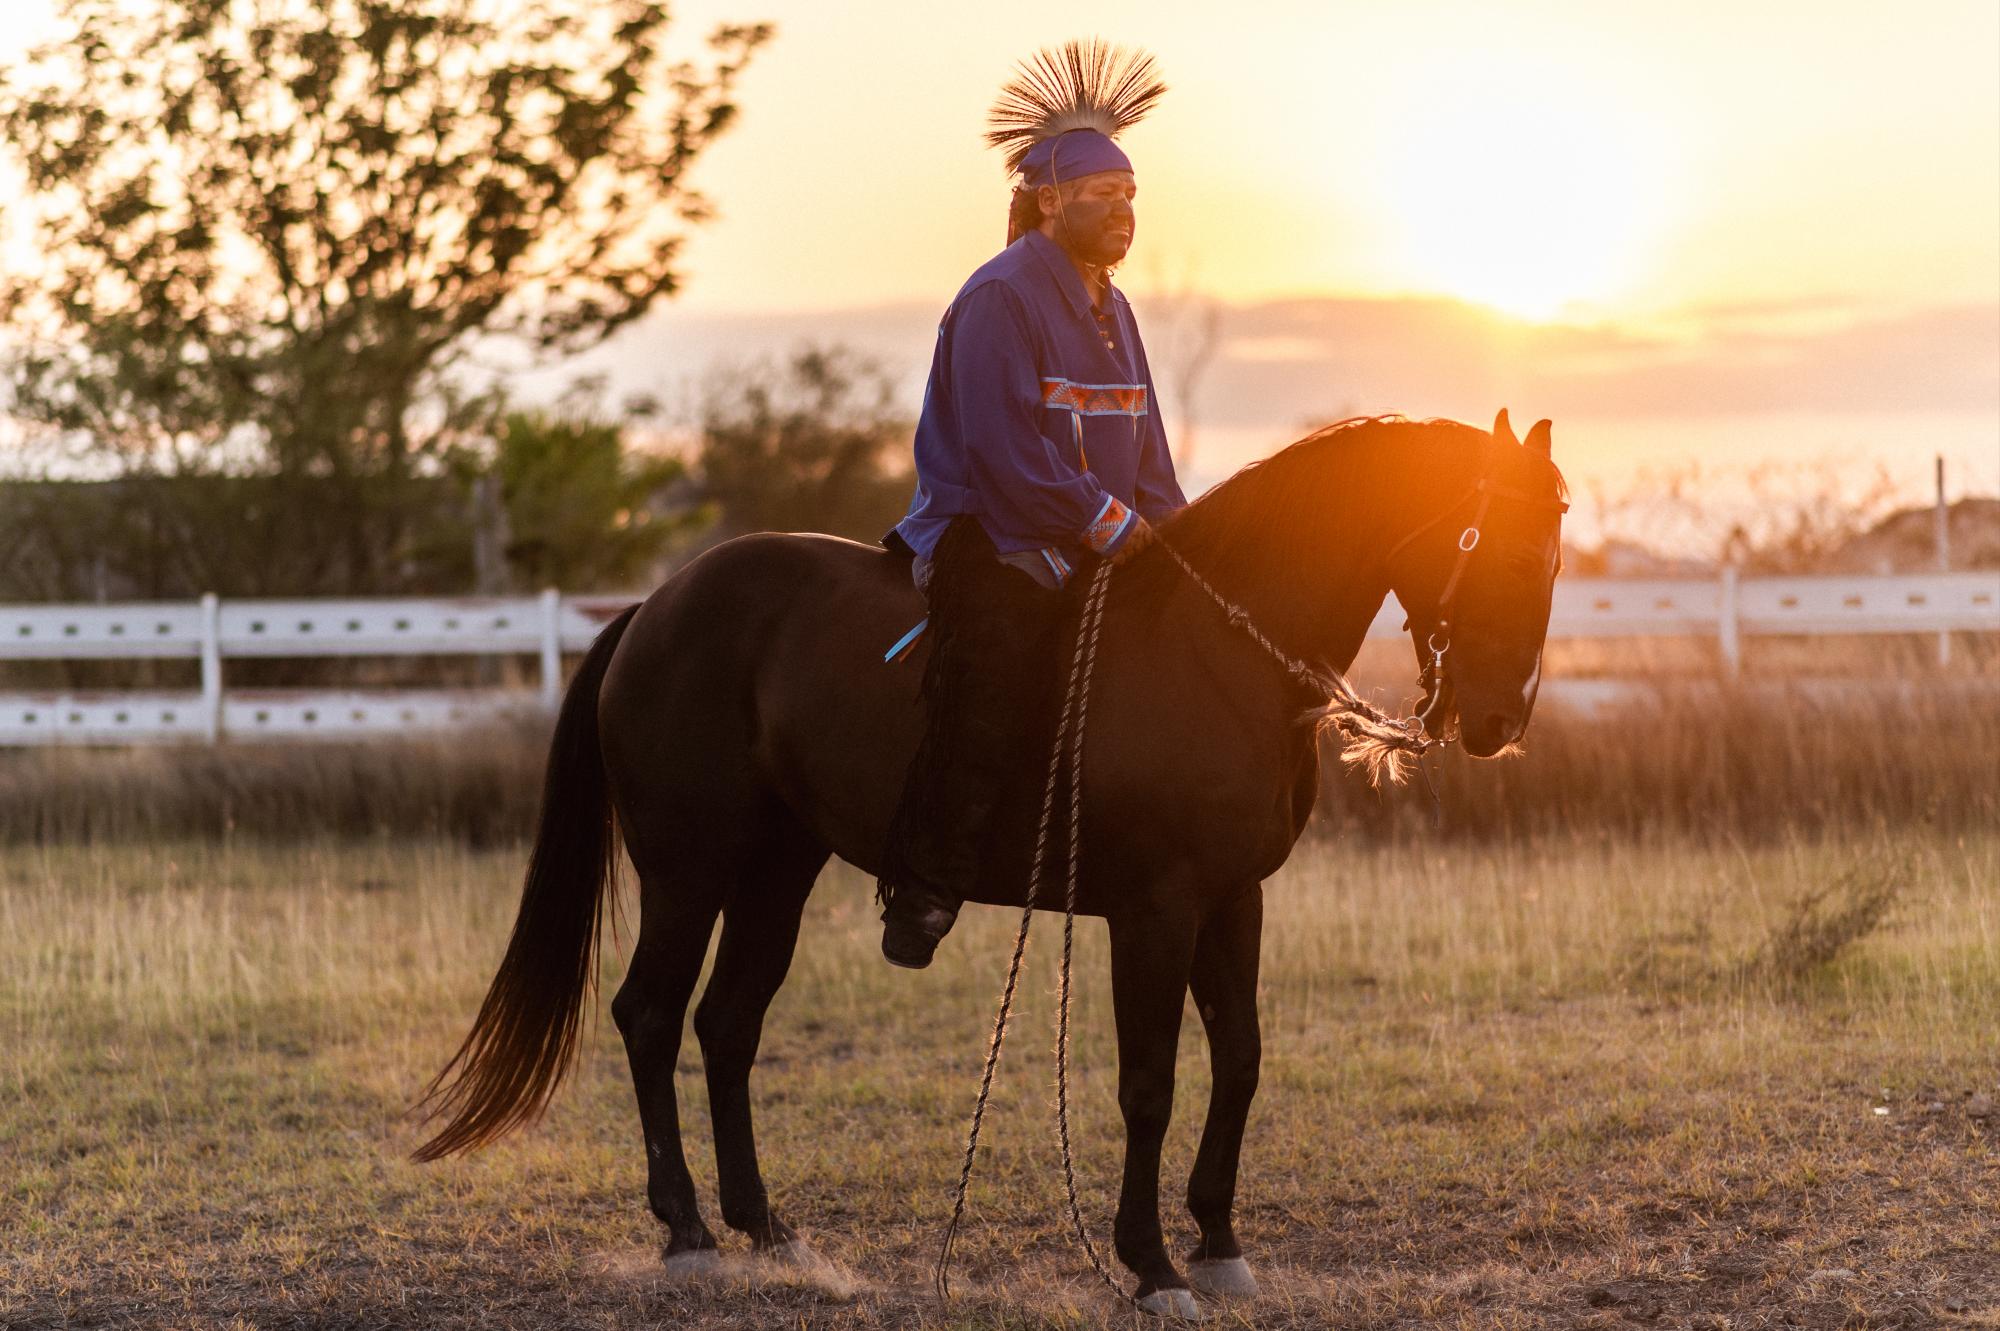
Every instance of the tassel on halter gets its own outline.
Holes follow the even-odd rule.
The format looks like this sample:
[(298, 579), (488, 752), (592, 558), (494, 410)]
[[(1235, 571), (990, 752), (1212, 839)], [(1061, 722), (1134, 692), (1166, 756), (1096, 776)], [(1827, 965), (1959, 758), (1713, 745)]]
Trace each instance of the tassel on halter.
[(1341, 736), (1339, 757), (1343, 764), (1360, 772), (1372, 788), (1403, 783), (1428, 744), (1406, 723), (1361, 714), (1346, 700), (1335, 698), (1322, 707), (1312, 709), (1306, 717), (1322, 735), (1329, 730)]

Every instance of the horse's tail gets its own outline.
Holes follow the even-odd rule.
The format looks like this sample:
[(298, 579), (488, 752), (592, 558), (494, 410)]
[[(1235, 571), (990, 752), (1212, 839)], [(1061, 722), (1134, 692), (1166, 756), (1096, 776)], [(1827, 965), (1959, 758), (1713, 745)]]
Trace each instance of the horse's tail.
[(597, 935), (618, 852), (618, 839), (606, 781), (598, 729), (598, 695), (611, 658), (638, 607), (634, 605), (612, 621), (591, 646), (562, 702), (547, 762), (539, 826), (511, 939), (468, 1036), (427, 1089), (420, 1104), (427, 1121), (448, 1114), (449, 1123), (413, 1153), (426, 1162), (480, 1146), (539, 1116), (563, 1078), (574, 1053), (587, 1000), (595, 990)]

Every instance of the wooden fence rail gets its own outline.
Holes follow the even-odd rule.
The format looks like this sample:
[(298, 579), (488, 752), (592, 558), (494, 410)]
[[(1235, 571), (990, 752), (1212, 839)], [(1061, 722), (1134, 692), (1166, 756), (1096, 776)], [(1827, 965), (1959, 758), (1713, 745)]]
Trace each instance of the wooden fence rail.
[[(185, 659), (199, 662), (199, 691), (0, 693), (0, 746), (313, 738), (354, 739), (453, 729), (553, 709), (560, 697), (563, 655), (580, 652), (630, 597), (569, 596), (549, 590), (530, 598), (330, 600), (247, 600), (66, 605), (0, 604), (0, 661)], [(1566, 579), (1556, 587), (1550, 638), (1691, 637), (1715, 639), (1725, 674), (1739, 671), (1744, 637), (1776, 635), (2000, 633), (2000, 571), (1877, 577), (1738, 578), (1732, 569), (1715, 580)], [(539, 690), (226, 690), (223, 666), (228, 659), (511, 655), (538, 661)], [(1370, 637), (1400, 637), (1402, 614), (1392, 598), (1371, 626)]]

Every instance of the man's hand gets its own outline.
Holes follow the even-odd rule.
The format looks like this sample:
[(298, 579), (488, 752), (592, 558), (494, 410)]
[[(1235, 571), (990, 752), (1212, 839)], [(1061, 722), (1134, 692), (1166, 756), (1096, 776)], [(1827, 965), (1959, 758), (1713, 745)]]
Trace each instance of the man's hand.
[(1156, 530), (1141, 516), (1135, 511), (1132, 515), (1132, 527), (1110, 559), (1111, 564), (1115, 567), (1124, 565), (1158, 540)]

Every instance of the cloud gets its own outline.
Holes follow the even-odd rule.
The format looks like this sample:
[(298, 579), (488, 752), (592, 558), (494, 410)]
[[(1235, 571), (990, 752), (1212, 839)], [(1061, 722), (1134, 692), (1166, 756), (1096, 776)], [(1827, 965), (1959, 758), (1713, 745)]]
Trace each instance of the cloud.
[[(1347, 414), (1389, 412), (1482, 421), (1504, 403), (1523, 417), (1677, 419), (1769, 413), (1988, 412), (2000, 421), (2000, 305), (1965, 304), (1877, 311), (1835, 299), (1698, 307), (1659, 329), (1531, 324), (1463, 302), (1432, 298), (1379, 299), (1295, 298), (1223, 307), (1220, 348), (1199, 384), (1199, 417), (1206, 426), (1287, 431)], [(900, 304), (862, 309), (735, 315), (663, 310), (588, 359), (583, 368), (609, 373), (615, 389), (658, 391), (697, 381), (713, 366), (782, 355), (809, 343), (845, 342), (881, 359), (914, 405), (920, 398), (941, 307)], [(1162, 391), (1171, 394), (1168, 317), (1135, 297)]]
[(1769, 332), (1724, 326), (1710, 329), (1692, 347), (1633, 352), (1628, 362), (1581, 373), (1557, 363), (1527, 366), (1531, 381), (1583, 413), (1658, 416), (1792, 412), (1991, 411), (2000, 416), (2000, 306), (1959, 305), (1855, 319), (1840, 326), (1807, 332)]
[(1699, 313), (1668, 336), (1615, 327), (1535, 326), (1452, 301), (1317, 299), (1235, 307), (1225, 313), (1225, 346), (1202, 385), (1203, 419), (1219, 425), (1287, 424), (1359, 410), (1481, 417), (1481, 411), (1511, 400), (1539, 416), (1677, 417), (1813, 411), (2000, 410), (2000, 306), (1952, 306), (1868, 317), (1813, 307)]

